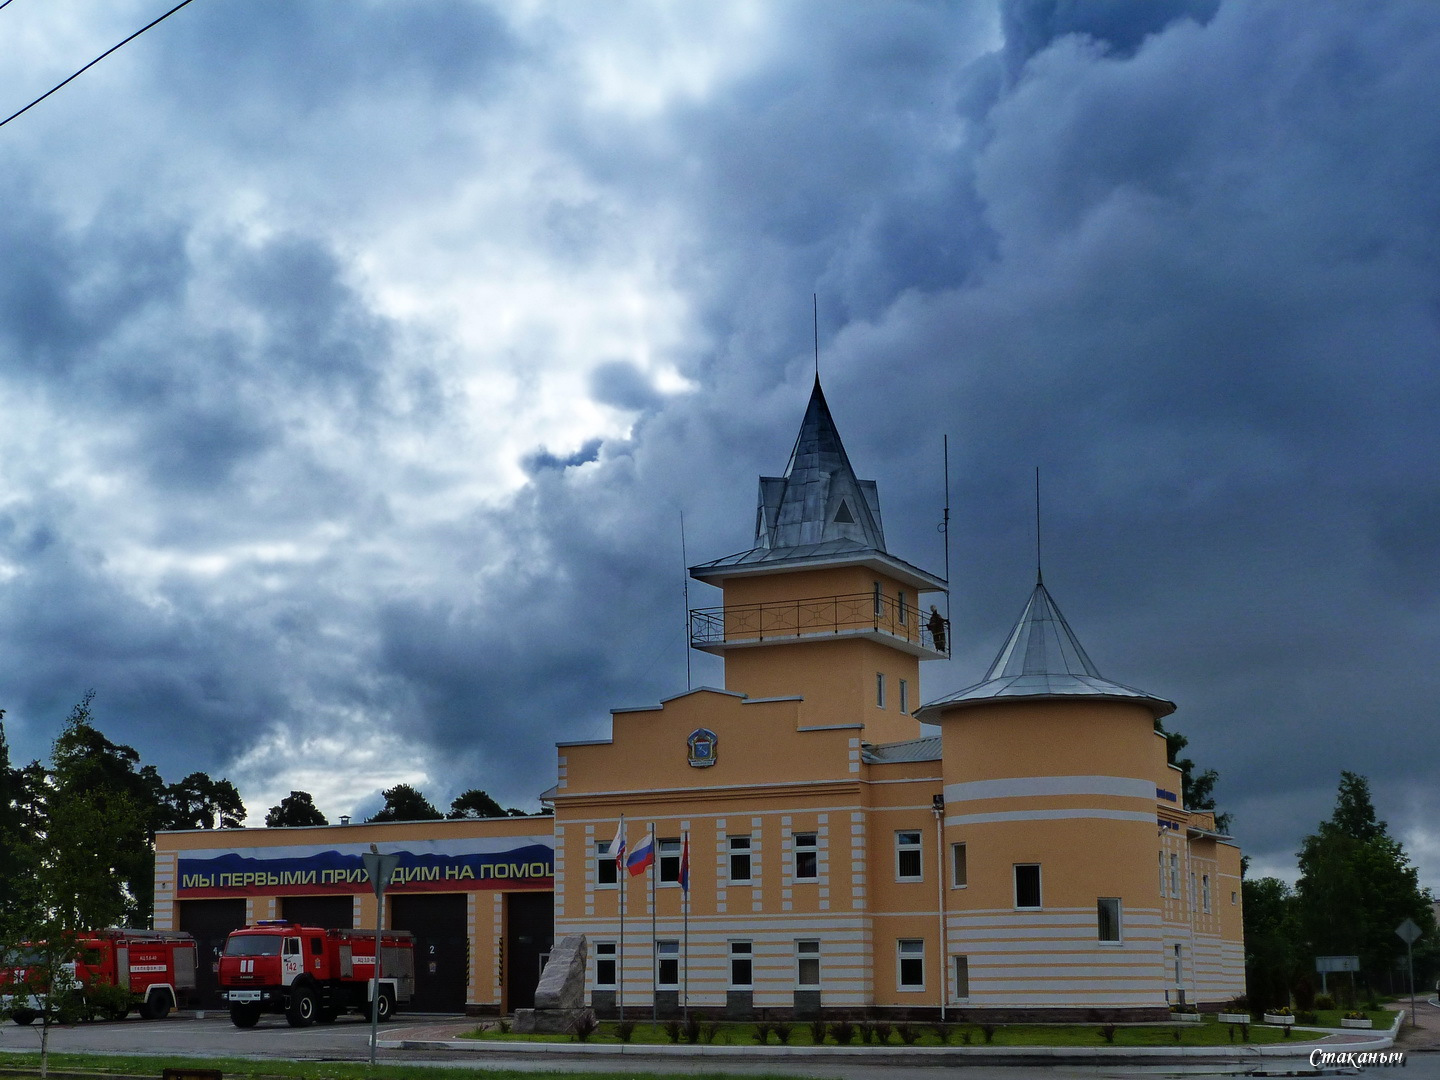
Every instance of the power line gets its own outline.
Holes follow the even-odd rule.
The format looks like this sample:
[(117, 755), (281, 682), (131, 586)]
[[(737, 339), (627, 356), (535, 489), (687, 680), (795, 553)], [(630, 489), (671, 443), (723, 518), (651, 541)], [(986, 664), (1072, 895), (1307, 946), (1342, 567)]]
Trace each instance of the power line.
[[(4, 126), (44, 100), (108, 56), (190, 3), (193, 0), (183, 0), (179, 4), (106, 51), (44, 94), (0, 122), (0, 126)], [(1, 9), (12, 0), (4, 0), (0, 7)]]

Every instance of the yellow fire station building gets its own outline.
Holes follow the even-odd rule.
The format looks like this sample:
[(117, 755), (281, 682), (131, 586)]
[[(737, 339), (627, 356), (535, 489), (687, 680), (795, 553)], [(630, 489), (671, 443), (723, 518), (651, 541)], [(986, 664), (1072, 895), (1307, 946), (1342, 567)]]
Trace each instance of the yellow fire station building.
[[(752, 548), (690, 569), (722, 593), (720, 605), (691, 611), (691, 646), (724, 657), (724, 687), (703, 687), (654, 704), (614, 710), (610, 740), (559, 744), (551, 817), (162, 834), (157, 839), (157, 928), (189, 928), (213, 947), (243, 921), (280, 916), (324, 925), (371, 926), (375, 909), (358, 857), (372, 842), (403, 854), (387, 898), (387, 925), (418, 929), (417, 997), (434, 1007), (503, 1012), (527, 1005), (553, 937), (582, 933), (588, 938), (590, 999), (599, 1014), (671, 1012), (683, 1007), (741, 1017), (755, 1011), (1011, 1018), (1158, 1018), (1174, 1003), (1212, 1005), (1244, 992), (1239, 849), (1206, 812), (1185, 809), (1155, 721), (1174, 710), (1172, 702), (1101, 676), (1039, 580), (984, 679), (960, 692), (921, 703), (919, 663), (949, 655), (951, 628), (937, 610), (946, 581), (887, 552), (876, 485), (855, 475), (817, 380), (784, 476), (761, 478)], [(624, 858), (654, 863), (635, 875), (615, 857), (622, 841)]]

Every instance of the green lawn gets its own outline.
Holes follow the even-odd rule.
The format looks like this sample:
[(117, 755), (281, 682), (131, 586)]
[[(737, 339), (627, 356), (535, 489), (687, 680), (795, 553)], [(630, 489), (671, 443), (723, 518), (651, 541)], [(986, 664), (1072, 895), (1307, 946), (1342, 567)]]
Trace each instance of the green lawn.
[[(1113, 1046), (1225, 1046), (1235, 1042), (1267, 1043), (1285, 1040), (1284, 1029), (1263, 1024), (1250, 1024), (1247, 1030), (1226, 1025), (1209, 1020), (1205, 1023), (1116, 1026), (1113, 1031)], [(989, 1045), (1002, 1046), (1090, 1047), (1108, 1045), (1105, 1024), (1082, 1025), (995, 1025)], [(947, 1024), (943, 1042), (934, 1024), (910, 1024), (914, 1047), (983, 1046), (987, 1044), (984, 1028), (971, 1024)], [(663, 1025), (636, 1023), (628, 1041), (620, 1039), (615, 1022), (605, 1022), (586, 1040), (592, 1044), (615, 1045), (627, 1041), (634, 1045), (671, 1045), (674, 1041)], [(701, 1043), (759, 1047), (755, 1023), (721, 1023), (702, 1026)], [(572, 1036), (504, 1034), (488, 1024), (463, 1037), (491, 1041), (573, 1041)], [(891, 1024), (887, 1039), (882, 1044), (878, 1027), (872, 1026), (868, 1045), (858, 1024), (853, 1038), (847, 1045), (906, 1047), (900, 1025)], [(792, 1023), (787, 1044), (793, 1046), (816, 1046), (809, 1022)], [(1370, 1014), (1378, 1029), (1387, 1028), (1394, 1015), (1381, 1012)], [(1320, 1014), (1323, 1026), (1339, 1027), (1340, 1011)], [(770, 1046), (782, 1045), (772, 1026), (763, 1044)], [(837, 1045), (831, 1023), (822, 1041), (826, 1045)], [(681, 1032), (680, 1042), (688, 1041)], [(1299, 1041), (1304, 1035), (1291, 1035)]]

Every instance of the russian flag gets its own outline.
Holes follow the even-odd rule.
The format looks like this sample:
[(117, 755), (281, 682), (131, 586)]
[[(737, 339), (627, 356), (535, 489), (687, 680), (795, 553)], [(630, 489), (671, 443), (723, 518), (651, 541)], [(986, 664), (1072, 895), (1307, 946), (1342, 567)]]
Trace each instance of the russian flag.
[(653, 833), (647, 832), (645, 836), (634, 848), (627, 857), (627, 867), (631, 876), (639, 875), (655, 862), (655, 850)]
[(687, 831), (683, 838), (682, 851), (679, 872), (679, 882), (683, 892), (688, 893), (690, 873), (689, 840)]

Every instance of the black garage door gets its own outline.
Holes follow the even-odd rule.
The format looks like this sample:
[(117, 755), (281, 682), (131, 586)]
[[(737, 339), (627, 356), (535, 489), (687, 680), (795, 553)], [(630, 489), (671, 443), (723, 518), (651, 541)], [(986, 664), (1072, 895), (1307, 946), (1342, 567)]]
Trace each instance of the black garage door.
[(415, 940), (415, 991), (408, 1009), (423, 1012), (464, 1012), (469, 978), (469, 965), (466, 894), (394, 895), (387, 896), (391, 914), (388, 922), (390, 928), (411, 931)]
[(218, 994), (218, 962), (229, 933), (246, 925), (246, 901), (241, 899), (183, 900), (179, 902), (179, 929), (191, 934), (197, 941), (196, 1004), (203, 1008), (214, 1008), (222, 1006)]
[(353, 929), (354, 906), (352, 897), (346, 896), (305, 896), (285, 897), (282, 901), (282, 912), (285, 919), (302, 925), (333, 929)]
[(506, 916), (505, 980), (506, 990), (506, 1008), (512, 1012), (516, 1009), (533, 1007), (536, 988), (539, 980), (542, 956), (548, 956), (554, 940), (554, 897), (550, 891), (538, 892), (512, 892), (505, 894)]

